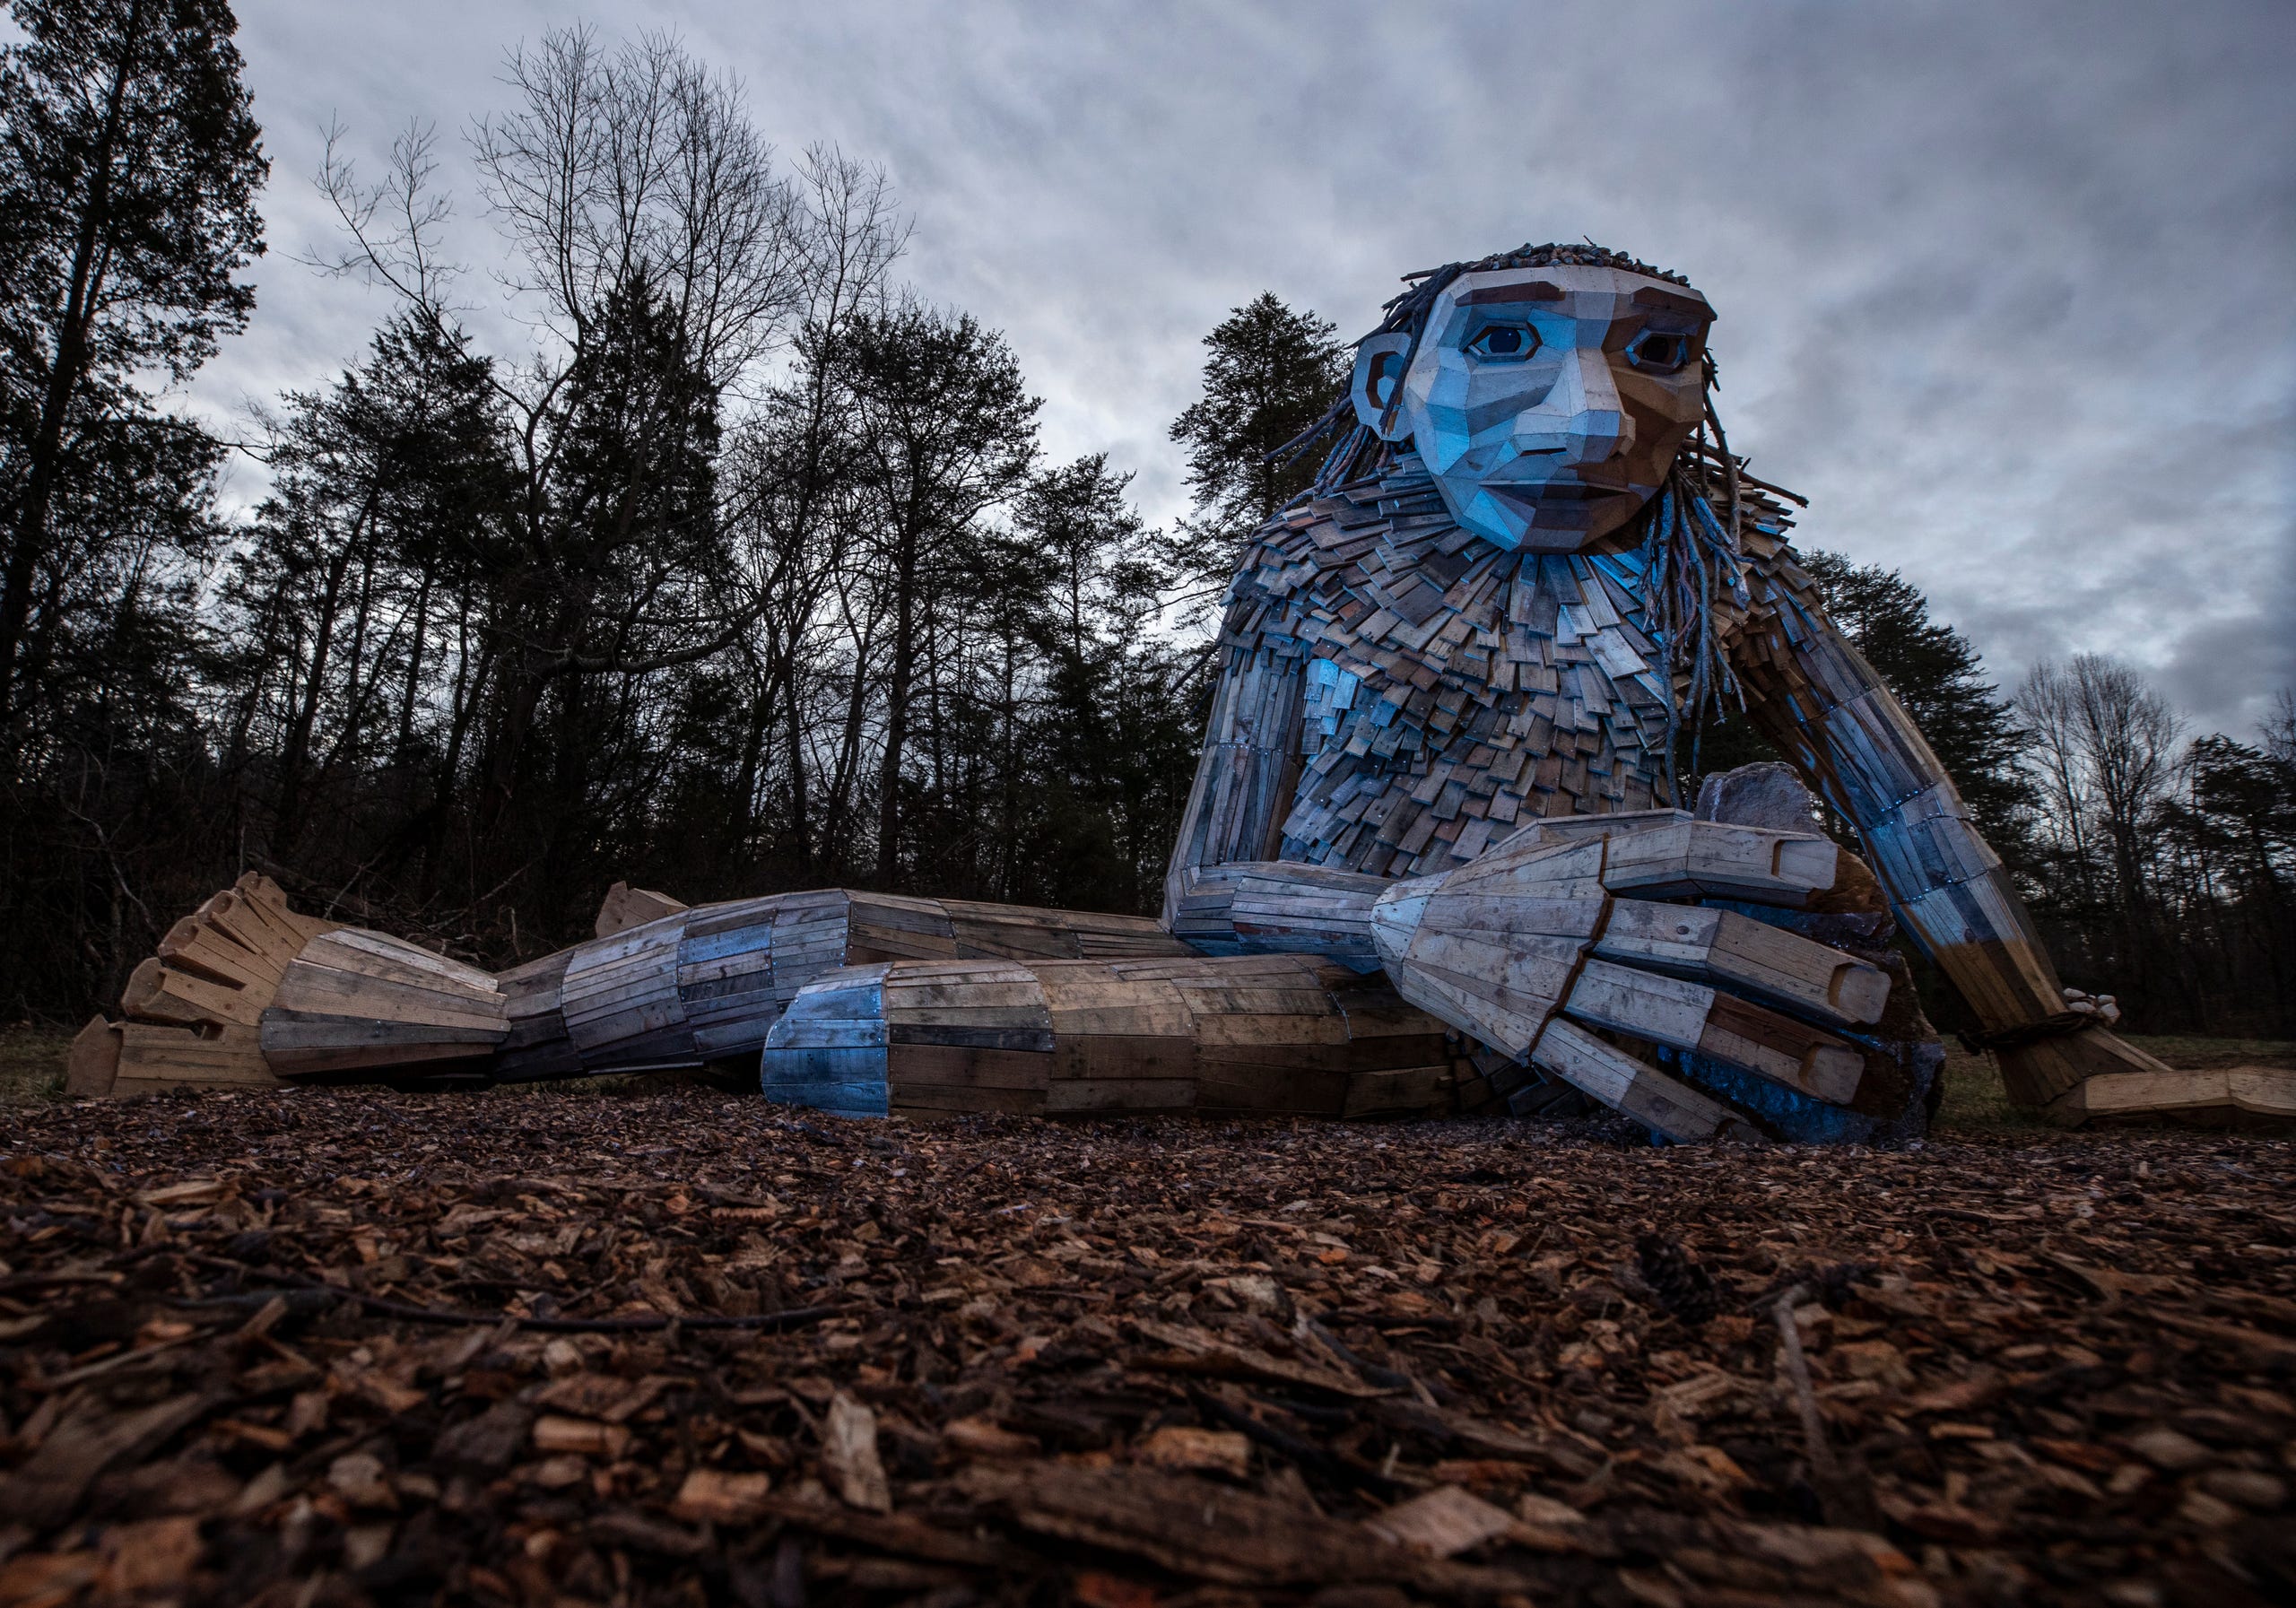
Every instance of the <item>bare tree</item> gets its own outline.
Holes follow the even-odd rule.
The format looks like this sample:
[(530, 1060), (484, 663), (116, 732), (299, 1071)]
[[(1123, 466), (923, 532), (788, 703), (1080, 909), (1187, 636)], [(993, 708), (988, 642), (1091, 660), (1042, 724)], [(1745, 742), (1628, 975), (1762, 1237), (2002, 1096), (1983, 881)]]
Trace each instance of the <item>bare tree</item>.
[[(544, 699), (587, 678), (636, 676), (698, 662), (733, 648), (755, 623), (773, 590), (770, 552), (732, 538), (742, 480), (717, 474), (722, 412), (764, 385), (767, 366), (823, 294), (850, 296), (855, 281), (881, 275), (894, 239), (882, 179), (815, 151), (789, 176), (749, 119), (739, 83), (699, 64), (672, 38), (652, 34), (608, 51), (590, 29), (557, 30), (507, 61), (511, 108), (475, 122), (468, 138), (490, 216), (510, 249), (496, 277), (535, 340), (525, 361), (495, 368), (522, 484), (507, 517), (524, 564), (484, 627), (500, 642), (498, 717), (491, 735), (490, 819), (503, 819)], [(448, 207), (431, 196), (430, 140), (419, 130), (400, 140), (385, 180), (366, 187), (332, 146), (320, 181), (344, 226), (349, 248), (326, 265), (390, 285), (419, 317), (447, 326), (455, 274), (438, 246)]]
[(842, 349), (854, 321), (883, 311), (888, 273), (906, 245), (908, 232), (882, 167), (848, 159), (832, 147), (811, 146), (797, 163), (799, 216), (808, 244), (804, 315), (795, 339), (795, 369), (735, 432), (726, 459), (736, 487), (736, 538), (749, 544), (749, 565), (763, 577), (764, 606), (744, 649), (757, 667), (742, 764), (741, 792), (755, 810), (764, 775), (769, 731), (778, 723), (783, 734), (780, 829), (800, 864), (831, 859), (828, 844), (816, 842), (812, 758), (806, 739), (806, 668), (836, 658), (839, 621), (829, 594), (857, 527), (852, 468), (859, 448)]
[(2161, 918), (2152, 882), (2148, 834), (2177, 780), (2181, 719), (2136, 669), (2104, 656), (2084, 653), (2063, 664), (2045, 662), (2033, 668), (2014, 701), (2032, 741), (2029, 752), (2044, 795), (2043, 831), (2053, 834), (2079, 883), (2076, 901), (2101, 919), (2118, 953), (2099, 958), (2142, 998), (2152, 995), (2154, 979), (2176, 968), (2154, 941)]
[(2283, 763), (2296, 763), (2296, 689), (2283, 687), (2274, 695), (2272, 711), (2260, 724), (2264, 752), (2272, 758)]

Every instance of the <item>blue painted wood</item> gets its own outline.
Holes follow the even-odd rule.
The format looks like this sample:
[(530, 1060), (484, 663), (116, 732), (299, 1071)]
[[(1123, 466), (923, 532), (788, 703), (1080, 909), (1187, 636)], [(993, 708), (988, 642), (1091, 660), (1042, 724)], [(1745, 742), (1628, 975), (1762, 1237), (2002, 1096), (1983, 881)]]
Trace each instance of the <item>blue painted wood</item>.
[(770, 1102), (831, 1115), (861, 1118), (883, 1118), (890, 1114), (885, 1091), (880, 1085), (822, 1083), (815, 1082), (768, 1089), (765, 1095)]
[(728, 1058), (749, 1051), (761, 1049), (769, 1034), (772, 1021), (770, 1000), (765, 1013), (754, 1018), (742, 1019), (713, 1026), (697, 1027), (692, 1030), (696, 1053), (707, 1058)]
[(791, 1032), (778, 1042), (785, 1047), (883, 1048), (888, 1039), (884, 1022), (819, 1018), (791, 1022)]
[(770, 950), (773, 924), (770, 918), (720, 933), (685, 936), (681, 946), (681, 963), (691, 963), (752, 951), (763, 952)]
[(1049, 1030), (966, 1027), (938, 1024), (907, 1024), (896, 1022), (884, 1030), (891, 1043), (1048, 1053), (1056, 1049), (1055, 1034)]
[(761, 1054), (761, 1089), (767, 1099), (774, 1102), (857, 1116), (884, 1117), (889, 1113), (889, 1095), (886, 1052), (883, 1047), (848, 1048), (770, 1046)]
[(767, 1039), (761, 1058), (761, 1088), (769, 1100), (843, 1115), (882, 1117), (889, 1114), (889, 1072), (886, 1027), (882, 1008), (883, 967), (851, 969), (809, 984), (796, 995)]

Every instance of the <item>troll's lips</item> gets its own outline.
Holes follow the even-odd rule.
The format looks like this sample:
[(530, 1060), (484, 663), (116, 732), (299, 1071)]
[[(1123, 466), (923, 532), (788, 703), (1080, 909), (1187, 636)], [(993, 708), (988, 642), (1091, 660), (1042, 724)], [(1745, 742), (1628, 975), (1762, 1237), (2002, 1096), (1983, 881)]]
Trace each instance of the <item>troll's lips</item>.
[(1599, 485), (1575, 479), (1558, 479), (1535, 482), (1485, 482), (1485, 490), (1531, 514), (1569, 504), (1592, 505), (1615, 498), (1632, 496), (1631, 492), (1622, 486)]

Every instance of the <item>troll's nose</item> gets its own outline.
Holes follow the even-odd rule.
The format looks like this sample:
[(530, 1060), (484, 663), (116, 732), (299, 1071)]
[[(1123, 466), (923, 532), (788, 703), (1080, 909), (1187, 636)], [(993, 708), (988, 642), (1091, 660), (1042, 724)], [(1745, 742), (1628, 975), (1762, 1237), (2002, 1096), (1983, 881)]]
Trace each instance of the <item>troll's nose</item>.
[(1622, 408), (1606, 355), (1601, 352), (1575, 347), (1563, 357), (1560, 376), (1544, 398), (1518, 417), (1513, 434), (1519, 450), (1552, 453), (1560, 450), (1563, 463), (1570, 464), (1600, 463), (1628, 449), (1634, 440), (1634, 423)]

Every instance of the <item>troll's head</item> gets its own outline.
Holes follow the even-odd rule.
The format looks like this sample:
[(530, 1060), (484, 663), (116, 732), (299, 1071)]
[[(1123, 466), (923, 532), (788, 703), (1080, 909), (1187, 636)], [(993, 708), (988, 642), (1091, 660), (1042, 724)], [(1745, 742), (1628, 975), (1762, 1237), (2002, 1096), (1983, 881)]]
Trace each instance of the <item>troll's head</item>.
[(1359, 343), (1350, 399), (1364, 430), (1387, 443), (1412, 442), (1432, 474), (1451, 513), (1463, 526), (1505, 547), (1547, 552), (1572, 552), (1623, 526), (1652, 499), (1704, 411), (1706, 332), (1716, 316), (1703, 297), (1678, 276), (1596, 247), (1534, 246), (1416, 276), (1414, 287), (1391, 304), (1382, 326)]

